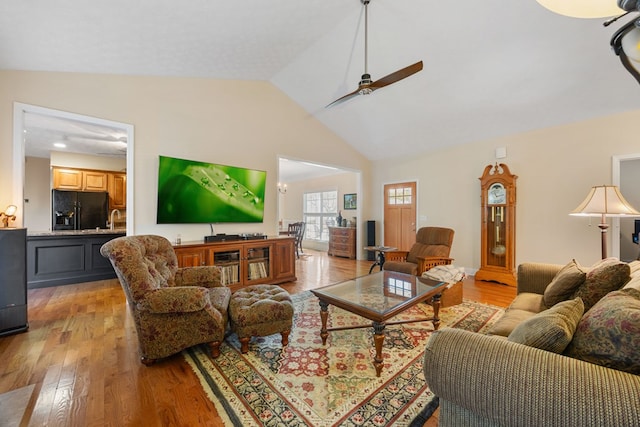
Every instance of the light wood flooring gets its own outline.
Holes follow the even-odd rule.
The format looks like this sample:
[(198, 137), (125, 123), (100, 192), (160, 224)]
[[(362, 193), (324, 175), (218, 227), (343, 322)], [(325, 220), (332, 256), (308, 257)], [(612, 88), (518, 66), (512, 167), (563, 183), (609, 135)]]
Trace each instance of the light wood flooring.
[[(123, 293), (117, 279), (101, 281), (31, 290), (28, 294), (29, 331), (0, 338), (0, 426), (221, 426), (222, 422), (214, 406), (205, 395), (194, 373), (179, 354), (149, 367), (142, 365), (139, 360), (135, 330)], [(371, 262), (329, 257), (324, 253), (305, 250), (305, 254), (296, 263), (298, 281), (282, 285), (292, 294), (368, 273)], [(464, 282), (464, 298), (506, 307), (515, 296), (515, 288), (488, 282), (476, 282), (471, 277)], [(437, 412), (425, 425), (437, 426)], [(9, 406), (14, 410), (5, 412)]]

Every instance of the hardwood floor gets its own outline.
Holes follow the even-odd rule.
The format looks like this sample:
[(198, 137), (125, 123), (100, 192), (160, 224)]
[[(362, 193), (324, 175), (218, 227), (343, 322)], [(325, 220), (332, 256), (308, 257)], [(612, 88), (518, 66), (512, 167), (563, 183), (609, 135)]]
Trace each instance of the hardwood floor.
[[(222, 422), (214, 406), (204, 394), (195, 375), (179, 354), (149, 367), (142, 365), (139, 360), (135, 329), (118, 280), (101, 281), (32, 290), (28, 294), (28, 312), (30, 327), (28, 332), (0, 338), (0, 405), (19, 394), (10, 392), (32, 386), (33, 392), (20, 394), (22, 400), (28, 399), (24, 414), (19, 413), (14, 424), (8, 421), (3, 410), (0, 425), (29, 426), (121, 426), (125, 425), (164, 426), (221, 426)], [(296, 263), (298, 281), (282, 285), (292, 294), (368, 273), (371, 262), (330, 257), (323, 253), (305, 250), (305, 254)], [(471, 277), (464, 282), (464, 298), (506, 307), (515, 296), (515, 288), (488, 282), (476, 282)], [(436, 413), (424, 426), (438, 425)]]

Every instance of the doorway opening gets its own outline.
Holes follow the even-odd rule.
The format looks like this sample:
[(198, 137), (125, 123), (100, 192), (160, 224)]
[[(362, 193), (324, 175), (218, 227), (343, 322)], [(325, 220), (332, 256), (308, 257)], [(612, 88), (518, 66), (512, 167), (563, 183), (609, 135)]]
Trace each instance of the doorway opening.
[[(640, 191), (638, 191), (637, 184), (640, 179), (640, 153), (624, 155), (614, 155), (612, 158), (612, 184), (618, 186), (625, 199), (636, 209), (640, 209)], [(624, 261), (630, 261), (636, 259), (640, 256), (640, 244), (634, 243), (635, 225), (635, 220), (640, 218), (612, 218), (613, 232), (611, 233), (612, 243), (612, 252), (611, 256), (616, 257)]]
[[(31, 118), (36, 117), (48, 125), (37, 126), (38, 131), (45, 132), (49, 131), (60, 139), (78, 147), (74, 152), (99, 156), (108, 154), (100, 151), (102, 147), (99, 142), (108, 136), (117, 134), (121, 143), (121, 150), (126, 156), (126, 185), (127, 217), (126, 230), (127, 234), (134, 234), (134, 205), (133, 201), (134, 129), (133, 125), (104, 119), (16, 102), (14, 106), (13, 147), (13, 193), (14, 201), (22, 214), (19, 219), (19, 223), (22, 227), (31, 210), (31, 205), (27, 208), (27, 204), (36, 202), (25, 197), (25, 175), (26, 167), (25, 162), (27, 153), (32, 151), (29, 132), (36, 133)], [(50, 189), (47, 189), (47, 202), (41, 201), (41, 210), (43, 205), (48, 206), (46, 210), (50, 211)]]

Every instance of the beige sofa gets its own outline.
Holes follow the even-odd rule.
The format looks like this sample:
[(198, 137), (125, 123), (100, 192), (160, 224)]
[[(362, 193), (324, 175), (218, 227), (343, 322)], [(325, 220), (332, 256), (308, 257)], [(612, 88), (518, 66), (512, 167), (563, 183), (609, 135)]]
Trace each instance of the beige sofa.
[[(440, 401), (439, 426), (587, 426), (640, 426), (640, 376), (575, 358), (511, 341), (506, 338), (519, 324), (548, 309), (544, 303), (544, 294), (547, 287), (562, 269), (562, 265), (527, 263), (519, 266), (517, 296), (502, 318), (489, 331), (503, 334), (474, 333), (457, 329), (445, 328), (432, 334), (425, 351), (424, 372), (427, 383)], [(640, 289), (640, 262), (628, 263), (631, 279), (627, 278), (625, 287)], [(633, 290), (622, 292), (632, 294), (636, 300), (640, 292)], [(639, 313), (636, 304), (634, 318)], [(588, 310), (580, 322), (587, 317)]]

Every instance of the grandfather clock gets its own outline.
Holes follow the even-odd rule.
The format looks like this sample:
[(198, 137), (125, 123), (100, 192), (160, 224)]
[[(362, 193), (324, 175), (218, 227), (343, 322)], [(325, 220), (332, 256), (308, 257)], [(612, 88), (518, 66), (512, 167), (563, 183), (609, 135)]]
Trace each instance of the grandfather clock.
[(516, 184), (517, 176), (512, 174), (506, 164), (499, 164), (485, 166), (483, 175), (480, 179), (481, 185), (481, 266), (474, 277), (478, 280), (493, 281), (513, 286), (516, 286), (515, 263), (515, 224)]

